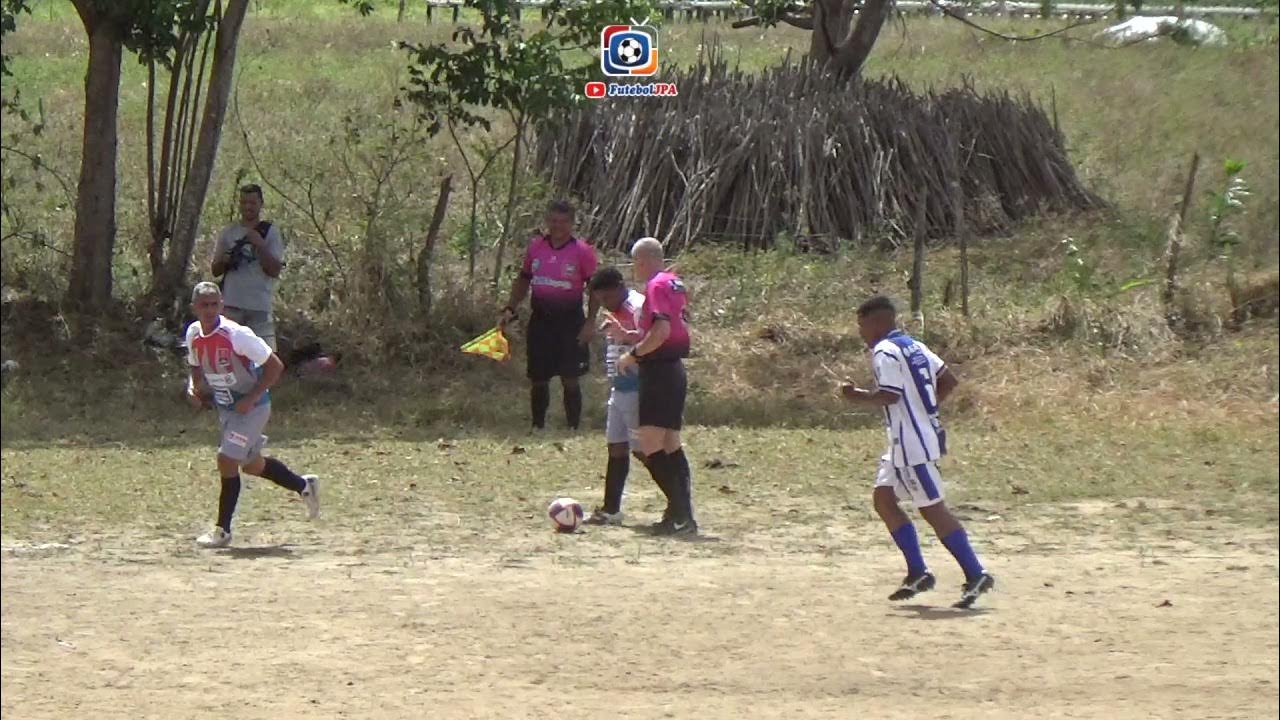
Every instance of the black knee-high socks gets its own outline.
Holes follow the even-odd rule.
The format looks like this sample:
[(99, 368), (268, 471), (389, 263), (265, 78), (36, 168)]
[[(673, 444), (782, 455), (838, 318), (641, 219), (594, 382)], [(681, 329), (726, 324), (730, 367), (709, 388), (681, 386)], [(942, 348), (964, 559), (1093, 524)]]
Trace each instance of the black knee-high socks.
[(238, 474), (232, 477), (225, 477), (221, 479), (221, 488), (219, 497), (218, 512), (216, 525), (230, 534), (232, 521), (236, 508), (241, 488), (241, 479)]

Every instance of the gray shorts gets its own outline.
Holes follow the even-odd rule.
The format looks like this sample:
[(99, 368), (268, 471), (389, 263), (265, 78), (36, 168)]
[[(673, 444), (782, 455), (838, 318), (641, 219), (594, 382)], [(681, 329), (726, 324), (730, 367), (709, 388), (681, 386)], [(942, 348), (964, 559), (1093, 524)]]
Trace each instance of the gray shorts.
[(271, 405), (267, 403), (256, 407), (248, 413), (242, 415), (231, 409), (218, 408), (221, 436), (218, 454), (237, 460), (243, 464), (259, 456), (268, 438), (263, 434), (271, 411)]
[(226, 306), (223, 311), (224, 315), (235, 322), (248, 327), (269, 345), (273, 351), (277, 350), (276, 336), (274, 323), (273, 312), (267, 311), (249, 310), (231, 306)]
[(638, 430), (639, 426), (639, 393), (634, 391), (630, 392), (620, 392), (615, 389), (611, 389), (608, 404), (608, 409), (606, 427), (606, 441), (610, 444), (630, 443), (632, 450), (639, 450)]

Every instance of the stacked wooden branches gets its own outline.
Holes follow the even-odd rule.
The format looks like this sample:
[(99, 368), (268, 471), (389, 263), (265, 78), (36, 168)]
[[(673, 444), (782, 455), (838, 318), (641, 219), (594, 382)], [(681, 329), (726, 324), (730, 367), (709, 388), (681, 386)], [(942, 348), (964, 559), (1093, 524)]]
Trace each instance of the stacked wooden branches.
[[(812, 249), (830, 249), (844, 241), (896, 244), (912, 236), (917, 218), (922, 218), (928, 238), (950, 236), (961, 219), (971, 232), (993, 232), (1032, 214), (1098, 208), (1104, 203), (1081, 185), (1067, 157), (1062, 136), (1040, 105), (1004, 91), (979, 92), (971, 86), (919, 94), (897, 79), (842, 82), (792, 60), (758, 75), (744, 73), (711, 47), (692, 67), (661, 79), (677, 83), (678, 97), (594, 100), (538, 131), (534, 163), (557, 191), (579, 200), (583, 228), (601, 247), (623, 249), (636, 238), (652, 234), (676, 252), (698, 241), (733, 241), (750, 248), (767, 248), (782, 236)], [(962, 203), (952, 197), (958, 177)]]

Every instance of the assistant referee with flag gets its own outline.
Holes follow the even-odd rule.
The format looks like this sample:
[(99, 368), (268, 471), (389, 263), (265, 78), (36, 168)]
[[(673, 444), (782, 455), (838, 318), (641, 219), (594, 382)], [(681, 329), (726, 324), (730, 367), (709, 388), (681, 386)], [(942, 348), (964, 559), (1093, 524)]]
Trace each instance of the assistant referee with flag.
[(569, 429), (577, 430), (580, 424), (583, 401), (579, 378), (589, 370), (589, 343), (593, 335), (598, 306), (594, 298), (590, 300), (588, 314), (583, 313), (583, 297), (589, 280), (596, 270), (598, 262), (594, 248), (573, 235), (574, 208), (566, 202), (556, 201), (549, 206), (546, 216), (547, 233), (533, 237), (527, 248), (521, 272), (512, 287), (508, 302), (500, 311), (499, 326), (516, 319), (518, 306), (531, 291), (531, 311), (527, 332), (527, 375), (531, 385), (530, 395), (532, 424), (535, 431), (544, 429), (550, 400), (550, 380), (557, 376), (561, 378), (565, 413)]

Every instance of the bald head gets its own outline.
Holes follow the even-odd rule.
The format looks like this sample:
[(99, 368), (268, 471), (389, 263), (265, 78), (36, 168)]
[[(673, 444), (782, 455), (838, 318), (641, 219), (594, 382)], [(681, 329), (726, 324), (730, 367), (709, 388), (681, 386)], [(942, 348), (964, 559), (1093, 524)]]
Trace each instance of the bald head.
[(642, 284), (646, 283), (664, 268), (664, 250), (660, 241), (652, 237), (645, 237), (636, 241), (631, 250), (631, 254), (633, 261), (633, 272), (636, 280)]
[(662, 261), (664, 258), (664, 250), (660, 241), (652, 237), (645, 237), (636, 241), (632, 248), (631, 253), (633, 259), (638, 259), (642, 257)]

